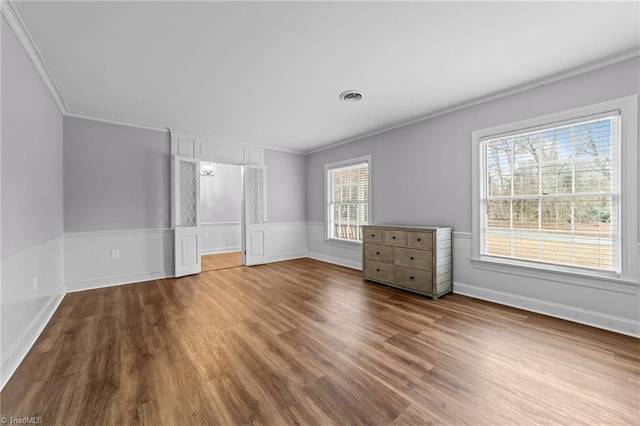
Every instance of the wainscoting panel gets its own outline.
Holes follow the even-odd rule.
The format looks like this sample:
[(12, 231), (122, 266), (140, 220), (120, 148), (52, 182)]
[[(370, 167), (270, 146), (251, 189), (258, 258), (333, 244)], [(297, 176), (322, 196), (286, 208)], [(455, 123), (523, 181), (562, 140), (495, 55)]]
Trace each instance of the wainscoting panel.
[(581, 284), (561, 282), (562, 277), (553, 280), (532, 276), (492, 271), (475, 268), (471, 262), (472, 246), (471, 234), (455, 232), (453, 242), (454, 292), (564, 319), (633, 336), (640, 337), (640, 293), (638, 287), (628, 286), (625, 292), (607, 289), (607, 283), (602, 282), (603, 288), (594, 287), (592, 282)]
[(150, 229), (148, 230), (133, 230), (94, 232), (66, 233), (64, 237), (64, 281), (66, 288), (69, 292), (173, 276), (174, 263), (173, 258), (173, 231), (169, 229)]
[(63, 237), (60, 235), (39, 245), (4, 258), (1, 262), (2, 296), (1, 301), (1, 330), (0, 390), (4, 386), (38, 337), (55, 311), (65, 294), (63, 283)]
[(307, 255), (311, 258), (331, 263), (351, 268), (361, 270), (362, 268), (362, 248), (361, 244), (355, 243), (346, 243), (327, 241), (326, 236), (325, 226), (323, 222), (309, 222), (307, 225)]
[(241, 222), (223, 222), (213, 223), (201, 223), (201, 255), (237, 251), (241, 250), (241, 237), (242, 235)]
[(284, 223), (269, 223), (267, 227), (267, 235), (266, 246), (268, 261), (270, 262), (286, 260), (304, 257), (307, 255), (307, 226), (306, 222), (288, 222)]

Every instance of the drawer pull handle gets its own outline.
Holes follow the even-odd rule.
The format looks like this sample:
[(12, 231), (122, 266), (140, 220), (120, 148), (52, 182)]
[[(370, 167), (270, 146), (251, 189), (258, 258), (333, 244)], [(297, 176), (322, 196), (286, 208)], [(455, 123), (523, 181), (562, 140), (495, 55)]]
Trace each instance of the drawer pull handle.
[(396, 239), (396, 236), (393, 236), (392, 239)]
[(414, 280), (414, 277), (412, 276), (409, 278), (412, 280)]
[(378, 272), (381, 270), (379, 268), (375, 270)]
[(410, 260), (414, 260), (414, 257), (410, 257)]
[(418, 238), (417, 241), (420, 242), (421, 240), (421, 238)]
[(371, 237), (375, 237), (375, 234), (371, 234)]
[(381, 252), (376, 252), (377, 255), (381, 254), (379, 253)]

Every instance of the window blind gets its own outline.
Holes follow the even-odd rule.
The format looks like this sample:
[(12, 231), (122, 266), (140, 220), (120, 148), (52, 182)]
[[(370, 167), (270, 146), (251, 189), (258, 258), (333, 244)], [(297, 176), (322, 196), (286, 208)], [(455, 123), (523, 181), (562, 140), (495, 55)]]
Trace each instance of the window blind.
[(555, 265), (620, 272), (619, 187), (619, 163), (620, 116), (617, 111), (520, 132), (481, 139), (482, 178), (481, 193), (481, 255), (490, 257), (505, 258)]
[(328, 218), (328, 238), (362, 241), (362, 225), (368, 224), (369, 216), (369, 164), (365, 161), (341, 167), (329, 168), (327, 172)]

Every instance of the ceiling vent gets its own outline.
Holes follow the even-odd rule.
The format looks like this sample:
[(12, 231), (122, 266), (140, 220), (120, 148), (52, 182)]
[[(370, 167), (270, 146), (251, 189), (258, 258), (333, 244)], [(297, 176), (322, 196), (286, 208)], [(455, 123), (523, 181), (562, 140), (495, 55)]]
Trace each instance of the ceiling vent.
[(357, 102), (361, 100), (363, 95), (356, 90), (349, 90), (340, 94), (339, 97), (342, 100), (348, 102)]

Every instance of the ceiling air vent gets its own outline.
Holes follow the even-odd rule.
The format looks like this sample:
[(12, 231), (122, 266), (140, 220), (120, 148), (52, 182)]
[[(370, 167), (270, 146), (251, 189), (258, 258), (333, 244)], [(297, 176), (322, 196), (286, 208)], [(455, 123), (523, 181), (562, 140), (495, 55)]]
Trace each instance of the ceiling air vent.
[(339, 97), (341, 100), (349, 102), (357, 102), (361, 100), (363, 95), (356, 90), (349, 90), (340, 94)]

